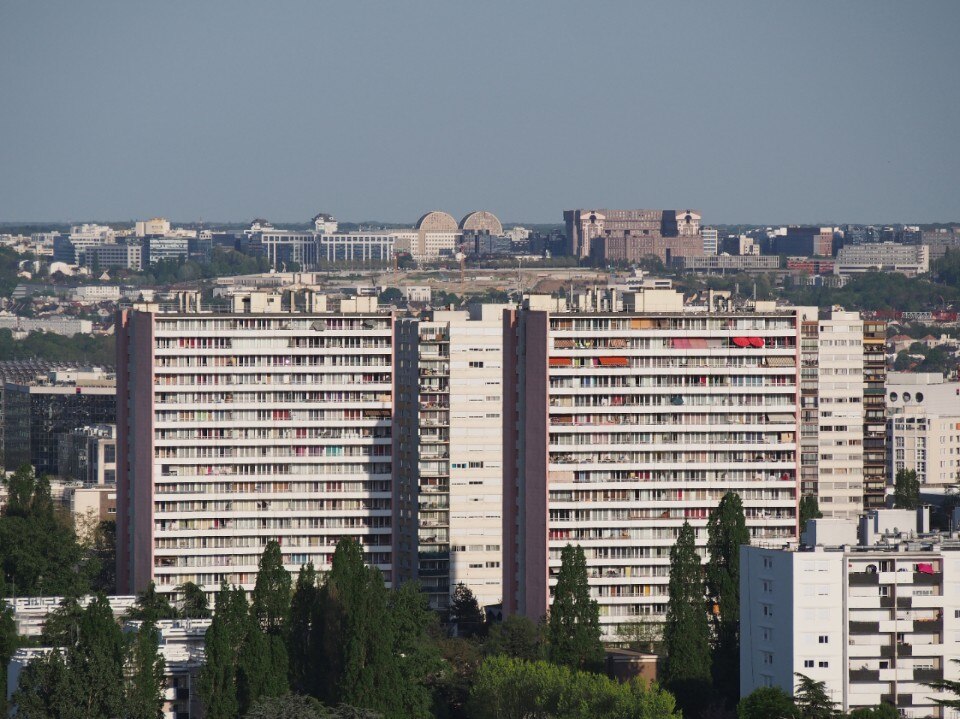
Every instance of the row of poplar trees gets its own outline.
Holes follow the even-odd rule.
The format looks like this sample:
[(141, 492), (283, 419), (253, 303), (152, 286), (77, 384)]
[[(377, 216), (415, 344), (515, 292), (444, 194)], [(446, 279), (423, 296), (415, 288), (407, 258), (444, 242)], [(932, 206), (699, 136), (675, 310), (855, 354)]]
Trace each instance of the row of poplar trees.
[(674, 694), (685, 716), (698, 716), (711, 707), (732, 709), (738, 701), (739, 693), (740, 546), (751, 543), (741, 500), (736, 493), (728, 492), (710, 515), (707, 528), (707, 551), (710, 557), (704, 566), (696, 549), (694, 529), (686, 521), (670, 554), (669, 600), (663, 637), (663, 651), (665, 655), (665, 684)]
[(385, 719), (429, 716), (433, 699), (425, 680), (440, 669), (442, 659), (427, 633), (431, 620), (425, 597), (415, 583), (408, 583), (395, 590), (388, 590), (378, 569), (365, 566), (360, 545), (353, 539), (342, 539), (335, 549), (331, 571), (321, 578), (311, 563), (302, 568), (293, 587), (290, 574), (285, 570), (279, 545), (270, 541), (263, 554), (249, 605), (242, 589), (223, 585), (216, 598), (214, 618), (205, 638), (206, 664), (200, 676), (200, 691), (208, 719), (235, 719), (248, 713), (259, 701), (293, 692), (318, 699), (327, 706), (360, 706), (380, 713)]

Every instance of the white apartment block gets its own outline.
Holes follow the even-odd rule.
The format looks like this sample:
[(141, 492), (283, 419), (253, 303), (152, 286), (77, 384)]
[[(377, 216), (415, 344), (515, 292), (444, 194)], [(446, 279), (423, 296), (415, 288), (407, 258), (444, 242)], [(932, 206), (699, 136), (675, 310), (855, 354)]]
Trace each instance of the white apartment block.
[(802, 308), (802, 384), (801, 471), (804, 492), (816, 493), (824, 518), (856, 518), (863, 510), (864, 481), (863, 476), (864, 388), (863, 322), (858, 312), (847, 312), (836, 308), (820, 311), (814, 308)]
[(134, 233), (137, 237), (154, 236), (168, 236), (171, 232), (171, 226), (170, 221), (164, 218), (157, 217), (144, 221), (137, 221), (135, 224)]
[[(826, 684), (827, 693), (843, 712), (884, 702), (894, 704), (903, 717), (960, 717), (959, 712), (938, 708), (933, 700), (953, 697), (931, 690), (925, 683), (941, 679), (960, 680), (960, 667), (953, 661), (960, 649), (960, 543), (933, 535), (915, 540), (889, 536), (874, 546), (819, 546), (800, 549), (742, 546), (741, 552), (741, 697), (763, 686), (778, 686), (793, 695), (798, 672)], [(855, 535), (856, 525), (851, 521), (850, 530)]]
[(718, 231), (716, 228), (702, 227), (701, 226), (700, 231), (703, 243), (703, 251), (704, 255), (717, 255), (719, 250), (719, 242)]
[(252, 589), (263, 546), (272, 538), (280, 542), (288, 571), (297, 572), (307, 561), (327, 572), (337, 540), (347, 535), (361, 542), (367, 563), (380, 568), (391, 582), (391, 528), (393, 369), (392, 316), (377, 310), (375, 298), (344, 300), (338, 305), (321, 295), (308, 292), (270, 296), (263, 292), (236, 296), (230, 312), (203, 311), (193, 293), (180, 294), (176, 307), (142, 304), (118, 317), (118, 584), (130, 592), (141, 591), (151, 579), (165, 594), (189, 580), (212, 592), (224, 581)]
[(946, 382), (940, 373), (888, 373), (887, 389), (888, 470), (891, 478), (900, 470), (915, 470), (922, 487), (944, 489), (957, 483), (960, 478), (960, 382)]
[(573, 309), (559, 301), (530, 297), (524, 309), (509, 313), (505, 333), (505, 373), (504, 595), (505, 613), (522, 613), (536, 620), (547, 612), (564, 545), (580, 545), (585, 550), (592, 595), (598, 600), (604, 633), (613, 636), (618, 625), (643, 617), (662, 618), (666, 610), (670, 551), (684, 522), (694, 526), (698, 546), (705, 547), (707, 516), (727, 491), (736, 491), (743, 500), (748, 528), (754, 540), (789, 541), (796, 537), (798, 489), (798, 411), (799, 311), (762, 303), (748, 311), (709, 311), (683, 307), (682, 295), (669, 289), (579, 296)]
[(471, 588), (481, 607), (501, 602), (502, 542), (503, 313), (505, 305), (476, 305), (468, 311), (436, 311), (422, 319), (401, 319), (397, 327), (397, 415), (395, 445), (397, 476), (395, 559), (397, 581), (418, 578), (435, 609), (446, 609), (459, 582)]

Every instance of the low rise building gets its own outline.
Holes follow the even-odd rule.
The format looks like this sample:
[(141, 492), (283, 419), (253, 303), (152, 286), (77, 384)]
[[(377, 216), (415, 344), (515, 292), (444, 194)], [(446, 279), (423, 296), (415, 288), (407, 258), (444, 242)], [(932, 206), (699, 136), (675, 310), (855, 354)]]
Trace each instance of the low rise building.
[(698, 273), (711, 274), (733, 272), (766, 272), (780, 269), (780, 256), (744, 255), (716, 255), (714, 256), (690, 256), (676, 257), (673, 263), (677, 268)]
[(838, 252), (834, 269), (835, 274), (846, 276), (874, 271), (881, 272), (898, 272), (912, 277), (929, 271), (929, 248), (925, 245), (909, 245), (890, 242), (882, 242), (870, 244), (846, 245)]

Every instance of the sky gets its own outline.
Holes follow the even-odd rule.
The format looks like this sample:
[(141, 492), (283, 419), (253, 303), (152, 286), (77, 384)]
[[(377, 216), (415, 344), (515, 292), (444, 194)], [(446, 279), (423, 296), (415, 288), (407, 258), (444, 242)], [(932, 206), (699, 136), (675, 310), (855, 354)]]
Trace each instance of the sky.
[(489, 209), (506, 222), (561, 222), (563, 208), (695, 208), (706, 223), (925, 222), (960, 220), (960, 1), (804, 0), (611, 2), (295, 0), (256, 1), (0, 0), (0, 221), (132, 220), (160, 215), (175, 220), (305, 222), (321, 210), (347, 221), (411, 222), (428, 210), (443, 209), (458, 217), (472, 210)]

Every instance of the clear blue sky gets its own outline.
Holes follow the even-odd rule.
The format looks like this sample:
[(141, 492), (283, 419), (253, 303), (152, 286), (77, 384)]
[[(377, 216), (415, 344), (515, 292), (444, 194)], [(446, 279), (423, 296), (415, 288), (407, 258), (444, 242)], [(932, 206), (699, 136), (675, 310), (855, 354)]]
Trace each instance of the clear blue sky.
[(707, 222), (960, 221), (960, 0), (842, 0), (685, 2), (367, 1), (137, 2), (1, 0), (0, 5), (0, 220), (132, 219), (160, 215), (175, 219), (304, 221), (320, 210), (346, 220), (411, 221), (430, 208), (457, 214), (488, 208), (506, 221), (559, 222), (564, 207), (695, 207)]

